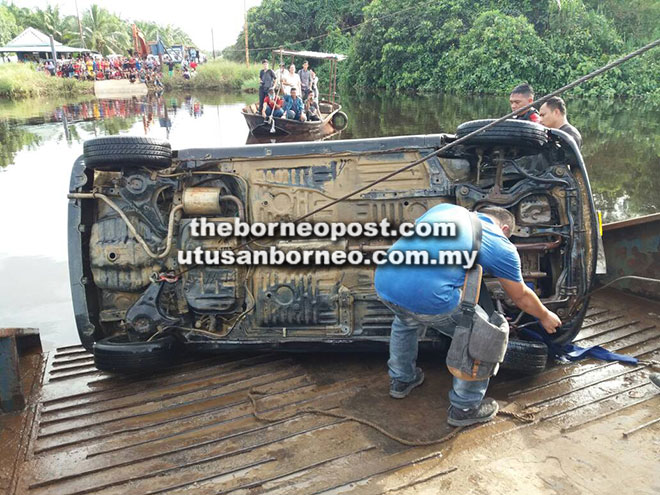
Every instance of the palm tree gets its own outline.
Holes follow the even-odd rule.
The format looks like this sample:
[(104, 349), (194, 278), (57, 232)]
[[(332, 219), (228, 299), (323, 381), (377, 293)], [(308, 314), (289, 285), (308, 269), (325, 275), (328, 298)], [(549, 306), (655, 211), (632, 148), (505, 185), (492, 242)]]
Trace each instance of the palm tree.
[(43, 32), (50, 35), (55, 39), (65, 44), (72, 42), (77, 36), (77, 32), (74, 25), (75, 20), (74, 16), (62, 16), (60, 12), (59, 6), (52, 6), (48, 5), (44, 10), (36, 8), (31, 17), (30, 25)]
[(125, 24), (120, 18), (95, 4), (83, 15), (83, 29), (86, 47), (106, 55), (112, 51), (120, 53), (127, 51), (131, 46), (130, 37), (125, 28)]

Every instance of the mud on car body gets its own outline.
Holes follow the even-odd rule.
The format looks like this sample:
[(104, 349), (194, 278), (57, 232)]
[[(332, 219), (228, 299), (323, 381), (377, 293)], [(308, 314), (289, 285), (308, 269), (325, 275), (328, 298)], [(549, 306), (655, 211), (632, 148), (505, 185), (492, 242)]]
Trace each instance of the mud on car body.
[[(238, 217), (248, 222), (291, 221), (488, 123), (476, 120), (459, 126), (457, 134), (444, 134), (171, 151), (168, 143), (147, 138), (112, 137), (89, 140), (72, 168), (69, 200), (69, 264), (76, 322), (82, 345), (95, 352), (97, 368), (125, 372), (167, 366), (182, 347), (192, 351), (264, 349), (302, 350), (386, 348), (389, 337), (392, 313), (377, 300), (373, 287), (373, 266), (177, 266), (177, 250), (237, 248), (243, 238), (192, 237), (189, 224), (196, 217), (220, 222)], [(503, 206), (514, 214), (518, 223), (511, 239), (520, 253), (524, 280), (564, 322), (553, 341), (570, 342), (578, 332), (587, 307), (587, 295), (595, 273), (598, 226), (585, 165), (573, 140), (567, 134), (528, 122), (506, 121), (422, 164), (314, 215), (309, 221), (340, 222), (411, 222), (437, 203), (449, 202), (474, 210), (487, 205)], [(485, 279), (494, 304), (512, 321), (512, 336), (504, 366), (532, 372), (546, 366), (546, 345), (517, 339), (516, 329), (532, 320), (509, 300), (496, 279)], [(333, 243), (326, 239), (305, 239), (305, 248), (373, 251), (391, 246), (392, 238), (346, 239)], [(445, 348), (447, 338), (430, 327), (420, 339), (420, 347)], [(300, 247), (300, 239), (272, 238), (258, 242), (285, 250)]]

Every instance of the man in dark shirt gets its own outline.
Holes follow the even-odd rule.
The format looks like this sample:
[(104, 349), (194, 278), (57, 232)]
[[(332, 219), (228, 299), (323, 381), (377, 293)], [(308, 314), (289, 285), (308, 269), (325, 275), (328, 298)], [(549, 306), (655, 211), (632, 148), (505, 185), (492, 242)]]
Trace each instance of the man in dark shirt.
[[(509, 99), (512, 111), (515, 111), (533, 102), (534, 100), (534, 92), (532, 86), (526, 83), (524, 83), (515, 87), (512, 91)], [(520, 120), (525, 120), (540, 123), (540, 118), (539, 114), (535, 108), (532, 107), (521, 113), (520, 112), (513, 118)]]
[(269, 89), (274, 86), (276, 76), (273, 70), (269, 69), (269, 64), (267, 59), (262, 60), (263, 68), (259, 74), (260, 83), (259, 88), (259, 103), (258, 110), (260, 114), (262, 112), (263, 104), (264, 100)]
[(566, 114), (566, 106), (564, 101), (561, 97), (555, 96), (548, 99), (540, 108), (540, 123), (547, 127), (562, 130), (571, 136), (575, 141), (580, 149), (582, 145), (582, 138), (580, 132), (572, 125), (568, 122)]

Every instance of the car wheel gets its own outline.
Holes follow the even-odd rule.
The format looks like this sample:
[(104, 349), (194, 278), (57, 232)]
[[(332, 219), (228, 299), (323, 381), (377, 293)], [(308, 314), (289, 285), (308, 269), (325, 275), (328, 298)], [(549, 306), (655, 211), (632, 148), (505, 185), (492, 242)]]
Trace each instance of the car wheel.
[[(508, 119), (480, 133), (466, 141), (465, 146), (513, 146), (523, 151), (538, 152), (548, 141), (547, 132), (545, 128), (539, 124), (528, 121), (521, 121), (513, 119)], [(484, 119), (482, 120), (469, 121), (458, 126), (456, 136), (461, 138), (493, 122), (495, 119)]]
[(122, 136), (118, 137), (106, 137), (91, 139), (85, 142), (83, 148), (83, 153), (86, 167), (94, 170), (117, 171), (127, 167), (144, 167), (155, 170), (159, 170), (170, 167), (172, 163), (172, 153), (170, 144), (166, 141), (152, 138), (129, 136)]
[(548, 357), (548, 348), (546, 344), (539, 342), (510, 339), (507, 346), (507, 350), (503, 361), (500, 366), (502, 370), (514, 371), (523, 374), (536, 374), (541, 372), (546, 368)]
[(178, 341), (173, 335), (165, 334), (158, 336), (151, 341), (145, 342), (130, 342), (126, 333), (105, 338), (95, 343), (93, 349), (95, 366), (100, 370), (121, 373), (133, 373), (147, 371), (152, 371), (169, 367), (173, 364), (179, 354)]

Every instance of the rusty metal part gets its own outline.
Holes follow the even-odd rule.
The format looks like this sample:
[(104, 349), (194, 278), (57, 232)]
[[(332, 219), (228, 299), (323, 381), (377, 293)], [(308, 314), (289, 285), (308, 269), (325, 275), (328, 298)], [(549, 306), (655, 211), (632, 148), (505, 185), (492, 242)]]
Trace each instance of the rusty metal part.
[[(28, 427), (23, 429), (25, 444), (31, 446), (19, 458), (15, 474), (16, 488), (8, 491), (12, 495), (191, 492), (220, 493), (251, 491), (280, 495), (291, 493), (323, 493), (344, 487), (352, 493), (373, 493), (406, 492), (411, 483), (422, 482), (429, 492), (437, 491), (436, 475), (471, 469), (464, 456), (483, 455), (497, 447), (498, 436), (505, 436), (502, 443), (534, 430), (534, 436), (523, 437), (526, 443), (542, 430), (545, 439), (558, 429), (554, 422), (541, 421), (518, 424), (502, 414), (487, 425), (464, 430), (459, 440), (440, 455), (437, 446), (408, 448), (400, 445), (361, 424), (339, 418), (294, 414), (302, 409), (311, 408), (363, 418), (400, 437), (427, 441), (451, 432), (445, 424), (449, 381), (445, 366), (434, 356), (420, 356), (428, 380), (403, 403), (389, 399), (383, 355), (232, 354), (175, 364), (161, 373), (148, 376), (117, 377), (95, 370), (90, 355), (79, 346), (54, 351), (49, 357), (43, 386), (32, 395), (34, 407), (25, 411)], [(545, 373), (525, 380), (525, 402), (541, 402), (544, 407), (539, 414), (567, 420), (572, 436), (581, 425), (603, 420), (605, 430), (634, 408), (653, 419), (658, 397), (645, 372), (613, 363), (602, 366), (587, 361), (552, 367)], [(608, 312), (590, 311), (588, 333), (602, 334), (604, 328), (612, 326), (610, 314), (624, 314), (627, 320), (640, 320), (637, 329), (653, 323), (660, 305), (613, 291), (603, 291), (591, 300), (599, 308), (610, 308)], [(657, 329), (652, 343), (620, 337), (632, 355), (657, 360)], [(488, 393), (511, 410), (507, 393), (521, 384), (498, 375)], [(279, 421), (264, 423), (254, 418), (248, 392), (252, 387), (268, 392), (258, 397), (259, 413)], [(529, 420), (531, 410), (515, 410), (516, 415)], [(625, 442), (620, 442), (620, 457), (627, 454)], [(636, 331), (629, 324), (620, 332)], [(574, 454), (581, 452), (576, 440)], [(430, 408), (440, 413), (428, 415)], [(385, 478), (395, 483), (379, 483)]]
[(554, 236), (557, 238), (553, 241), (547, 242), (525, 243), (515, 243), (514, 245), (518, 251), (532, 250), (550, 250), (558, 248), (560, 245), (562, 240), (561, 236)]
[(149, 256), (156, 259), (161, 259), (168, 256), (172, 246), (173, 233), (174, 229), (175, 216), (177, 212), (183, 209), (183, 205), (177, 205), (172, 208), (169, 215), (168, 230), (166, 244), (163, 252), (159, 254), (153, 252), (143, 238), (139, 234), (124, 212), (109, 198), (103, 194), (93, 192), (91, 193), (70, 193), (66, 196), (70, 199), (100, 199), (119, 214), (119, 215), (126, 224), (129, 230)]
[[(607, 284), (618, 277), (632, 275), (660, 279), (660, 256), (657, 249), (660, 244), (660, 213), (618, 222), (603, 225), (603, 235), (602, 239), (607, 263), (607, 274), (598, 277)], [(637, 295), (658, 300), (660, 299), (660, 286), (649, 281), (632, 279), (618, 286), (624, 290)]]
[(183, 190), (182, 198), (183, 210), (188, 215), (219, 215), (223, 212), (220, 203), (221, 189), (214, 187), (189, 187)]

